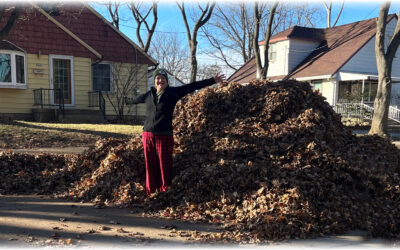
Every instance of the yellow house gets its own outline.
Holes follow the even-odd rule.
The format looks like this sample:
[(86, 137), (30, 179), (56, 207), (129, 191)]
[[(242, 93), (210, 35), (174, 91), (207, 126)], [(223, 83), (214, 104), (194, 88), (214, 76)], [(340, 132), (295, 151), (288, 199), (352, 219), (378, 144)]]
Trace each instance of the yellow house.
[[(99, 121), (127, 116), (141, 120), (144, 115), (144, 105), (137, 105), (129, 107), (122, 104), (123, 96), (133, 96), (146, 91), (148, 68), (156, 65), (156, 61), (146, 54), (134, 43), (122, 33), (115, 28), (97, 12), (86, 4), (53, 4), (47, 3), (42, 5), (38, 4), (27, 4), (8, 36), (0, 44), (0, 117), (8, 117), (22, 119), (31, 119), (39, 121), (49, 121), (55, 119), (78, 122)], [(8, 18), (7, 12), (0, 21), (0, 25), (4, 25)]]

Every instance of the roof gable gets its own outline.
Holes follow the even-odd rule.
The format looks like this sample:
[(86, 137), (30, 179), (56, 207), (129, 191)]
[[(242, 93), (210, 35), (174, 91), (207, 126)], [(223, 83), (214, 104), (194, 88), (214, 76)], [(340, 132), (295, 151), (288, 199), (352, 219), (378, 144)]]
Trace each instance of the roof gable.
[(60, 6), (58, 15), (53, 15), (54, 18), (61, 23), (75, 34), (86, 43), (102, 54), (103, 60), (110, 61), (155, 65), (155, 61), (154, 61), (138, 47), (126, 38), (122, 33), (118, 31), (96, 12), (91, 8), (85, 4), (74, 3), (72, 4), (65, 4)]
[[(141, 49), (122, 33), (117, 30), (106, 20), (88, 5), (79, 3), (55, 4), (47, 3), (43, 9), (33, 4), (26, 4), (25, 9), (6, 39), (29, 53), (72, 55), (97, 59), (102, 58), (103, 60), (117, 62), (141, 64), (146, 64), (150, 66), (155, 66), (157, 62), (141, 50)], [(6, 13), (0, 23), (4, 23), (8, 17)]]
[[(333, 75), (367, 43), (375, 36), (376, 30), (376, 18), (366, 20), (330, 28), (324, 29), (324, 36), (325, 40), (320, 44), (319, 49), (316, 49), (301, 63), (296, 68), (289, 76), (291, 78), (307, 77), (321, 75)], [(387, 22), (396, 16), (394, 15), (390, 15)]]
[[(81, 43), (79, 42), (50, 20), (37, 9), (28, 4), (19, 18), (16, 22), (6, 39), (8, 41), (29, 53), (34, 54), (40, 53), (41, 54), (58, 54), (71, 55), (91, 58), (96, 59), (99, 57)], [(0, 21), (0, 24), (5, 23), (10, 13), (8, 11)]]

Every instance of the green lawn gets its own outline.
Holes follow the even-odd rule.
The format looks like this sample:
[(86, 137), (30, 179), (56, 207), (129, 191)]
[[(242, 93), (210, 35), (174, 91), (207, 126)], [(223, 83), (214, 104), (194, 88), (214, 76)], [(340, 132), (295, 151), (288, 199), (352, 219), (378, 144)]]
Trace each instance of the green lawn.
[(54, 123), (42, 123), (23, 121), (12, 121), (4, 122), (0, 121), (0, 148), (24, 148), (47, 147), (89, 146), (91, 145), (100, 138), (128, 138), (128, 137), (140, 134), (142, 130), (142, 126), (119, 124), (76, 124)]

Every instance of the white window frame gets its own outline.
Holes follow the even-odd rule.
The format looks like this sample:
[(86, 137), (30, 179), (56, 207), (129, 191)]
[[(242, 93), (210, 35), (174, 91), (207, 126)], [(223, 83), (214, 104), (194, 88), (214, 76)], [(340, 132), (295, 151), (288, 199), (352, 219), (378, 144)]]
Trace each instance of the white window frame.
[[(318, 90), (316, 91), (319, 91), (321, 94), (323, 89), (323, 84), (322, 80), (315, 80), (311, 82), (312, 86), (312, 90), (314, 91)], [(320, 85), (319, 86), (319, 88), (316, 88), (316, 84)]]
[[(11, 50), (0, 50), (1, 55), (2, 54), (10, 54), (11, 60), (11, 82), (0, 82), (0, 88), (10, 88), (23, 89), (27, 89), (28, 84), (27, 71), (27, 65), (26, 54), (23, 52)], [(16, 55), (21, 56), (24, 58), (24, 75), (25, 83), (17, 83), (16, 68)]]
[[(49, 76), (49, 82), (50, 89), (53, 89), (54, 88), (53, 79), (53, 59), (61, 59), (70, 60), (71, 65), (71, 73), (70, 71), (71, 77), (71, 104), (64, 104), (65, 107), (74, 107), (75, 105), (75, 97), (74, 84), (74, 58), (73, 56), (55, 55), (49, 55), (49, 71), (50, 69)], [(51, 94), (50, 99), (51, 104), (54, 104), (54, 98)]]
[[(114, 67), (113, 69), (113, 64), (112, 62), (104, 61), (96, 64), (106, 64), (110, 66), (110, 91), (102, 91), (102, 93), (114, 93), (114, 86), (113, 73)], [(93, 66), (95, 65), (92, 65), (91, 70), (91, 90), (93, 91), (97, 91), (95, 90), (94, 90), (93, 73)]]
[(268, 50), (268, 61), (276, 61), (277, 53), (276, 51), (277, 47), (276, 49), (276, 44), (270, 44)]

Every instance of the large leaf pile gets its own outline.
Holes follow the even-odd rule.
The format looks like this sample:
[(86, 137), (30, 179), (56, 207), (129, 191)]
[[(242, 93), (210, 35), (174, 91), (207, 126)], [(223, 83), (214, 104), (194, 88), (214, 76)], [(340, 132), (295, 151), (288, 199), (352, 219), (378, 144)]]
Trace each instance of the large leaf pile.
[[(188, 98), (177, 107), (175, 123), (178, 154), (175, 159), (177, 174), (170, 191), (159, 196), (158, 203), (165, 210), (161, 213), (165, 216), (223, 223), (226, 227), (236, 232), (235, 237), (241, 240), (260, 240), (305, 237), (344, 232), (351, 229), (365, 229), (375, 236), (398, 237), (400, 231), (399, 222), (400, 195), (399, 182), (400, 152), (389, 141), (374, 137), (356, 137), (341, 124), (339, 117), (322, 97), (311, 90), (308, 84), (290, 81), (276, 83), (254, 82), (249, 85), (229, 84), (216, 89), (208, 89)], [(228, 232), (226, 237), (233, 237)]]
[[(168, 191), (146, 199), (144, 188), (144, 169), (143, 148), (138, 137), (127, 140), (101, 140), (77, 159), (64, 161), (43, 155), (35, 158), (30, 162), (53, 161), (42, 166), (60, 165), (61, 180), (69, 185), (60, 185), (56, 190), (63, 190), (62, 196), (81, 200), (92, 201), (107, 205), (127, 206), (140, 205), (150, 214), (193, 221), (204, 221), (221, 224), (227, 229), (224, 233), (205, 236), (207, 238), (255, 242), (273, 239), (300, 238), (317, 236), (323, 234), (341, 233), (353, 229), (364, 229), (374, 236), (399, 237), (400, 227), (400, 193), (399, 182), (400, 151), (388, 140), (370, 136), (356, 137), (340, 122), (340, 118), (320, 95), (312, 91), (308, 84), (292, 81), (272, 83), (255, 81), (247, 85), (231, 83), (220, 84), (217, 88), (208, 88), (184, 98), (176, 107), (174, 121), (175, 135), (174, 178)], [(11, 173), (7, 166), (15, 165), (11, 158), (18, 159), (17, 154), (3, 154), (8, 161), (1, 166), (0, 172), (7, 172), (6, 179), (18, 173), (17, 169)], [(10, 193), (13, 188), (2, 187), (0, 192)], [(29, 161), (19, 164), (29, 170)], [(35, 178), (31, 178), (32, 185), (39, 183)], [(14, 192), (22, 192), (24, 188), (20, 187)]]

